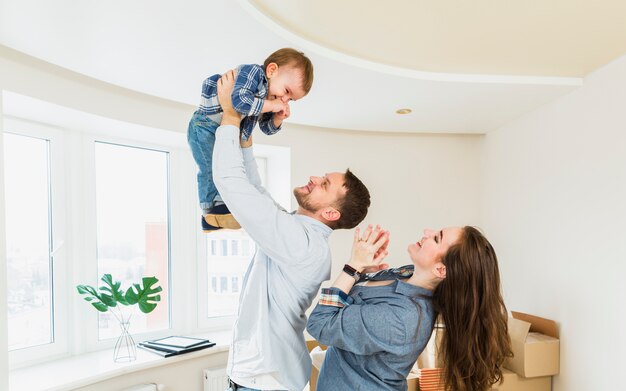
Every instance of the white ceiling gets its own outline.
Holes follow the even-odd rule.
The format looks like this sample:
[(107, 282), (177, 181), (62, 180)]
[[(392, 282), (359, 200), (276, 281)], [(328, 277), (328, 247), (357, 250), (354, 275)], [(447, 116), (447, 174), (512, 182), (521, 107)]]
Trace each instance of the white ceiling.
[[(535, 71), (519, 72), (520, 76), (508, 75), (506, 66), (483, 61), (498, 56), (491, 52), (464, 53), (456, 59), (446, 55), (434, 60), (429, 64), (408, 61), (403, 52), (415, 52), (431, 40), (450, 52), (462, 34), (462, 29), (473, 27), (469, 23), (448, 38), (420, 33), (415, 45), (405, 39), (405, 49), (392, 42), (407, 33), (406, 29), (393, 33), (377, 26), (377, 41), (371, 41), (358, 30), (370, 28), (364, 15), (382, 15), (378, 24), (410, 23), (406, 15), (417, 11), (402, 8), (400, 3), (411, 4), (410, 0), (382, 2), (389, 11), (362, 1), (344, 0), (355, 5), (355, 9), (341, 8), (343, 14), (329, 1), (310, 2), (291, 0), (282, 12), (278, 1), (186, 0), (103, 0), (0, 0), (0, 43), (46, 61), (113, 84), (156, 96), (193, 105), (197, 104), (202, 80), (210, 74), (222, 72), (241, 63), (261, 63), (267, 55), (278, 48), (289, 46), (302, 50), (314, 61), (315, 81), (310, 95), (292, 105), (291, 122), (315, 126), (359, 130), (415, 132), (484, 133), (494, 129), (580, 86), (582, 78), (561, 76), (581, 73), (572, 71), (576, 66), (543, 76)], [(586, 62), (575, 65), (580, 69), (604, 63), (616, 49), (606, 41), (607, 51), (583, 56)], [(536, 64), (545, 60), (528, 55), (529, 69), (541, 69)], [(398, 108), (411, 108), (414, 113), (403, 116), (394, 114)], [(430, 14), (441, 18), (443, 10), (433, 4)], [(476, 45), (475, 36), (468, 31), (468, 44)], [(422, 22), (428, 20), (428, 12), (423, 12)], [(453, 11), (453, 1), (445, 0)], [(357, 6), (366, 7), (368, 12), (360, 11)], [(525, 18), (516, 21), (524, 27)], [(429, 2), (420, 2), (428, 10)], [(452, 70), (458, 73), (434, 73)], [(455, 11), (456, 21), (462, 20)]]
[(626, 0), (551, 0), (547, 1), (489, 0), (460, 1), (456, 0), (400, 0), (370, 1), (365, 8), (363, 0), (288, 0), (252, 0), (253, 4), (272, 19), (301, 36), (335, 50), (362, 58), (408, 68), (435, 72), (582, 77), (626, 52)]

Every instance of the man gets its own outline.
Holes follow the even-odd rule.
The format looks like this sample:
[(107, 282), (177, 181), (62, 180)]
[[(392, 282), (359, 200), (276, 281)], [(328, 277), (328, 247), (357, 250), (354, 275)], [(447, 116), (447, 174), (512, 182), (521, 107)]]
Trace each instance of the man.
[(218, 98), (224, 111), (221, 126), (217, 129), (213, 160), (213, 174), (218, 191), (236, 219), (256, 243), (258, 249), (246, 273), (241, 292), (239, 312), (235, 325), (227, 368), (233, 390), (278, 390), (301, 391), (307, 383), (311, 369), (311, 362), (303, 336), (306, 320), (305, 312), (310, 306), (320, 288), (321, 282), (330, 278), (331, 260), (328, 238), (333, 229), (352, 229), (365, 218), (370, 202), (369, 192), (362, 182), (348, 170), (344, 173), (331, 173), (321, 177), (312, 176), (307, 184), (293, 190), (299, 206), (296, 212), (290, 213), (281, 208), (262, 187), (253, 155), (251, 138), (240, 145), (239, 127), (241, 118), (232, 108), (230, 95), (233, 87), (234, 74), (231, 70), (218, 81)]

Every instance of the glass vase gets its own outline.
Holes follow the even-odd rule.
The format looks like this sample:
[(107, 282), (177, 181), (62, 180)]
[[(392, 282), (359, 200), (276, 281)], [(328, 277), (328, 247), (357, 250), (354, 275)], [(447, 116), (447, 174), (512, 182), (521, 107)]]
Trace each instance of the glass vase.
[(114, 350), (114, 362), (128, 362), (136, 360), (136, 345), (134, 340), (129, 332), (130, 324), (130, 320), (120, 322), (121, 333), (116, 342)]

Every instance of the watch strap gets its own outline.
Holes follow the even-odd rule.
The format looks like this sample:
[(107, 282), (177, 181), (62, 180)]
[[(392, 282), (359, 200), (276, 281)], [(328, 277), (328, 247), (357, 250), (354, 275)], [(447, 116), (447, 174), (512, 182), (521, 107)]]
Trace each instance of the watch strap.
[(361, 278), (361, 274), (355, 269), (351, 266), (347, 264), (345, 264), (343, 268), (343, 272), (354, 278), (355, 282), (360, 280), (359, 279)]

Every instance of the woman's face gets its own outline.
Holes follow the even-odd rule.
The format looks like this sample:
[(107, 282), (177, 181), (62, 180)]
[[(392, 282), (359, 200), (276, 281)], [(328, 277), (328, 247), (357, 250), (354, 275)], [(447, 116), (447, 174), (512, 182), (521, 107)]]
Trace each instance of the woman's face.
[(448, 248), (457, 242), (460, 237), (463, 229), (459, 227), (449, 227), (439, 230), (425, 229), (423, 237), (418, 242), (408, 245), (408, 252), (416, 268), (427, 270), (433, 267), (436, 263), (440, 261), (443, 255), (447, 252)]

